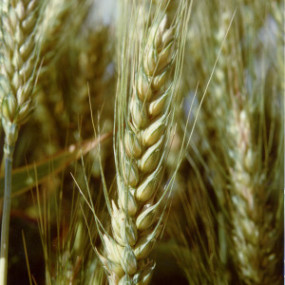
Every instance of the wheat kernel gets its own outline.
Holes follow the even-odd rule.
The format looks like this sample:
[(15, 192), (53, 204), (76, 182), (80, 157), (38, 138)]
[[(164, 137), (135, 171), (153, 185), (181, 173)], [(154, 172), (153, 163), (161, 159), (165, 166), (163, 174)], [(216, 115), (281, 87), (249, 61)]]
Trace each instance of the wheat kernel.
[(158, 119), (147, 128), (144, 130), (142, 136), (144, 145), (148, 147), (154, 144), (161, 138), (165, 131), (165, 129), (166, 113), (165, 115), (161, 117)]
[(148, 125), (148, 118), (145, 104), (144, 104), (138, 100), (135, 99), (134, 96), (131, 101), (130, 106), (133, 123), (136, 127), (136, 128), (140, 129), (143, 128)]
[(170, 94), (169, 93), (170, 89), (166, 91), (165, 92), (165, 93), (160, 96), (156, 99), (150, 103), (149, 108), (149, 114), (154, 117), (157, 116), (162, 113), (166, 103), (168, 99)]
[(154, 177), (154, 173), (150, 175), (140, 184), (136, 191), (136, 196), (137, 200), (141, 202), (145, 202), (151, 198), (155, 192), (157, 185), (157, 179), (155, 179), (156, 177), (158, 178), (159, 176), (156, 172)]
[(139, 215), (136, 220), (136, 223), (137, 229), (142, 231), (147, 229), (152, 226), (156, 218), (156, 214), (155, 207), (150, 204), (146, 204), (143, 208), (141, 213)]
[(157, 143), (156, 143), (147, 149), (139, 161), (138, 165), (140, 170), (145, 173), (149, 173), (155, 170), (156, 169), (161, 158), (161, 148), (164, 141), (164, 136), (162, 136)]
[(137, 80), (137, 92), (139, 99), (143, 102), (151, 100), (151, 99), (153, 95), (150, 84), (147, 77), (144, 72), (142, 72), (142, 71), (138, 73)]

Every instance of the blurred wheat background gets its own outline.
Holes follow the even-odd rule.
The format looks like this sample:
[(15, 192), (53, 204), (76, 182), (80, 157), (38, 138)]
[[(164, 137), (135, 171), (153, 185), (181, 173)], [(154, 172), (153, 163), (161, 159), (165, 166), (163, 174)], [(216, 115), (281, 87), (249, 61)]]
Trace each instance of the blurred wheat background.
[[(0, 210), (2, 229), (8, 214), (9, 248), (7, 281), (0, 281), (0, 285), (11, 284), (261, 284), (283, 284), (284, 182), (284, 1), (232, 0), (195, 1), (185, 0), (104, 0), (3, 0), (0, 4), (1, 21), (0, 38), (1, 163), (0, 192)], [(12, 194), (11, 211), (5, 206), (4, 185), (9, 179), (9, 164), (11, 168)], [(6, 260), (2, 251), (1, 261)]]

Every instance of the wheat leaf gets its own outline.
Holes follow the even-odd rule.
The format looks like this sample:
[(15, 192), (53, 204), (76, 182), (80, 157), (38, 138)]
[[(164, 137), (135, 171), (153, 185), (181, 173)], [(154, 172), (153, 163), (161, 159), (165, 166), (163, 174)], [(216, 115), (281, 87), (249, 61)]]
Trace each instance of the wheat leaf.
[[(102, 142), (109, 138), (111, 133), (101, 135), (98, 139), (89, 140), (77, 145), (71, 145), (62, 151), (42, 161), (31, 164), (14, 170), (12, 174), (12, 179), (13, 183), (12, 188), (12, 196), (16, 196), (24, 193), (33, 187), (35, 187), (37, 183), (41, 183), (46, 179), (52, 174), (56, 174), (64, 169), (70, 164), (82, 156), (86, 154), (97, 146), (99, 142)], [(4, 187), (4, 177), (2, 174), (0, 177), (0, 201), (3, 197)]]

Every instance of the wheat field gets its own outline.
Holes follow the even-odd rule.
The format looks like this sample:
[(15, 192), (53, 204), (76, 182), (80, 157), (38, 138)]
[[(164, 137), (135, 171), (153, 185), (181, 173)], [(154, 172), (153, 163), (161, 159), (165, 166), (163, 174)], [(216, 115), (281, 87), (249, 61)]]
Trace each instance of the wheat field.
[(0, 124), (1, 128), (0, 209), (1, 226), (0, 285), (32, 284), (135, 285), (155, 284), (275, 285), (283, 283), (284, 221), (284, 46), (285, 40), (284, 1), (212, 0), (1, 0), (0, 5)]

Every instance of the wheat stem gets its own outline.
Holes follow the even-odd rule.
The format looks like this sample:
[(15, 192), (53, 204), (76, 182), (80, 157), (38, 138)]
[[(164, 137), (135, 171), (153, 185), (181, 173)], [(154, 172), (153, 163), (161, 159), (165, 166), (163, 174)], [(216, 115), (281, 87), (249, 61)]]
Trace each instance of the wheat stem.
[(5, 175), (4, 198), (4, 203), (2, 220), (1, 233), (1, 243), (0, 266), (0, 284), (3, 285), (7, 284), (8, 260), (9, 233), (10, 216), (11, 202), (11, 196), (12, 174), (12, 164), (13, 158), (14, 146), (9, 145), (5, 144), (4, 151), (5, 149)]
[(1, 54), (3, 54), (3, 63), (1, 67), (1, 73), (4, 79), (1, 83), (1, 87), (4, 92), (4, 96), (2, 106), (2, 122), (5, 134), (5, 143), (4, 147), (5, 163), (5, 181), (4, 204), (2, 223), (1, 240), (1, 280), (0, 284), (3, 285), (7, 283), (8, 251), (9, 229), (11, 202), (11, 191), (12, 179), (11, 174), (14, 148), (18, 137), (19, 128), (28, 118), (33, 108), (33, 90), (36, 82), (37, 60), (37, 47), (34, 41), (35, 28), (37, 23), (37, 15), (40, 1), (33, 0), (31, 1), (17, 0), (19, 1), (4, 1), (4, 8), (1, 13), (3, 24), (3, 43), (1, 46)]

